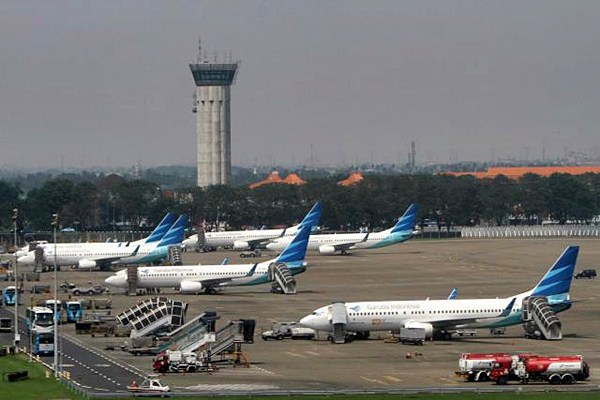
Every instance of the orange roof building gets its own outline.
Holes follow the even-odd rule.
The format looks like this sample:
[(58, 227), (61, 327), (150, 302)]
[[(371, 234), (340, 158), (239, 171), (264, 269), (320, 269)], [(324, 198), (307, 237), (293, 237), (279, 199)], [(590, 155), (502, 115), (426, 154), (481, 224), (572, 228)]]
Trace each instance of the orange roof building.
[(349, 177), (344, 180), (338, 182), (338, 185), (344, 186), (346, 187), (355, 185), (359, 183), (363, 180), (364, 180), (364, 177), (361, 172), (354, 172), (349, 175)]
[(291, 185), (304, 185), (307, 183), (299, 177), (296, 173), (291, 173), (281, 182), (283, 183)]
[(600, 166), (549, 166), (547, 167), (490, 167), (487, 171), (469, 172), (446, 172), (447, 175), (458, 176), (471, 175), (481, 179), (484, 178), (490, 178), (492, 179), (500, 175), (503, 175), (511, 179), (519, 179), (526, 174), (535, 174), (543, 177), (547, 177), (555, 173), (562, 173), (574, 175), (581, 175), (587, 173), (600, 173)]
[(285, 179), (281, 179), (277, 171), (273, 171), (269, 176), (263, 180), (259, 182), (254, 183), (250, 185), (250, 189), (254, 189), (268, 184), (278, 184), (299, 185), (303, 185), (307, 183), (294, 173), (289, 174)]

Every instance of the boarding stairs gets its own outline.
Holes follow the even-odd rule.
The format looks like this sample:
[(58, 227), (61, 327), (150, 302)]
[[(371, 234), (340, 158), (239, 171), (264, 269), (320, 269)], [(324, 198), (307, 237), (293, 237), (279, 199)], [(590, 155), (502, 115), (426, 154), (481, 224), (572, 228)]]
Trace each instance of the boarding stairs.
[(124, 326), (129, 325), (132, 320), (154, 309), (160, 305), (165, 303), (170, 300), (166, 297), (154, 297), (139, 302), (135, 305), (119, 314), (116, 317), (120, 324)]
[(169, 246), (168, 251), (170, 264), (174, 266), (178, 266), (183, 265), (182, 259), (181, 248), (180, 246)]
[(255, 320), (238, 320), (234, 321), (229, 321), (227, 325), (217, 331), (215, 335), (214, 341), (206, 343), (202, 352), (209, 361), (214, 361), (213, 356), (221, 356), (221, 361), (226, 360), (228, 355), (234, 352), (241, 351), (241, 345), (244, 343), (253, 343), (253, 339), (255, 328)]
[(170, 301), (161, 305), (157, 308), (146, 313), (136, 318), (131, 321), (132, 329), (130, 335), (131, 338), (135, 338), (148, 335), (162, 328), (180, 326), (184, 323), (185, 312), (187, 308), (187, 304), (180, 301)]
[(167, 349), (184, 351), (195, 351), (205, 343), (208, 339), (207, 334), (215, 332), (215, 324), (217, 317), (216, 313), (211, 311), (207, 311), (195, 317), (188, 322), (177, 329), (171, 332), (164, 338), (168, 339), (159, 347), (158, 352), (166, 351)]
[(330, 313), (329, 314), (330, 322), (332, 326), (332, 333), (330, 337), (330, 342), (338, 344), (345, 343), (346, 335), (347, 316), (345, 304), (344, 302), (334, 302), (329, 308)]
[(283, 263), (277, 264), (273, 263), (268, 266), (268, 273), (269, 281), (273, 281), (272, 292), (276, 292), (286, 294), (296, 294), (296, 281), (291, 272), (289, 268)]
[(127, 295), (136, 295), (137, 293), (137, 288), (138, 278), (137, 267), (136, 265), (132, 265), (127, 267), (127, 282), (128, 286)]
[(531, 296), (524, 299), (522, 304), (523, 316), (523, 327), (528, 338), (543, 338), (547, 340), (562, 340), (562, 326), (561, 322), (549, 304), (545, 296)]

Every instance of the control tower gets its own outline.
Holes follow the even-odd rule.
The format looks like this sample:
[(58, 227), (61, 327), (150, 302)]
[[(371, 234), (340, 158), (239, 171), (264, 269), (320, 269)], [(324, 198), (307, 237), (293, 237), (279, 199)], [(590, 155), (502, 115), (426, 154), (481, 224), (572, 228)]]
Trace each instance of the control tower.
[(199, 187), (206, 187), (212, 185), (228, 185), (231, 173), (231, 128), (230, 105), (230, 87), (234, 82), (239, 62), (231, 62), (217, 63), (216, 54), (213, 63), (201, 58), (201, 46), (199, 50), (197, 62), (189, 65), (196, 87), (192, 111), (196, 113), (197, 147), (197, 183)]

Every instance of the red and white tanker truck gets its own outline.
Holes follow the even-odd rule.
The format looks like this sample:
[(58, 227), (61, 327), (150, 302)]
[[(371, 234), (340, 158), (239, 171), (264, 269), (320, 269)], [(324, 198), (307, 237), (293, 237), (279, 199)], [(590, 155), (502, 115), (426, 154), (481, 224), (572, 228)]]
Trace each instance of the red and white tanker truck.
[(490, 373), (496, 364), (505, 368), (510, 368), (513, 361), (513, 356), (507, 353), (463, 353), (458, 362), (459, 366), (459, 370), (455, 371), (456, 375), (470, 382), (481, 382), (489, 380)]
[(495, 364), (490, 374), (490, 378), (498, 384), (504, 384), (515, 377), (523, 383), (526, 384), (530, 382), (547, 382), (551, 384), (570, 384), (580, 381), (586, 380), (589, 376), (589, 366), (580, 355), (558, 356), (548, 357), (533, 355), (519, 355), (517, 360), (508, 368), (504, 365), (500, 363)]

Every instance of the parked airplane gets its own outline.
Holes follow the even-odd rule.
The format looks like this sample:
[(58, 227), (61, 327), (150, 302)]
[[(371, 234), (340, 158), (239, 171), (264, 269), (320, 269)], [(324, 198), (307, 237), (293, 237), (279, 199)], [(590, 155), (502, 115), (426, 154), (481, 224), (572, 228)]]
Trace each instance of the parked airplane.
[[(310, 226), (303, 226), (285, 250), (277, 258), (254, 264), (235, 264), (171, 266), (137, 267), (137, 288), (177, 288), (183, 293), (198, 293), (202, 291), (206, 293), (215, 293), (216, 289), (227, 286), (247, 286), (274, 282), (276, 275), (284, 266), (292, 276), (306, 271), (306, 264), (304, 260), (309, 236), (311, 230)], [(104, 281), (108, 285), (123, 288), (128, 288), (128, 281), (127, 270), (124, 269), (109, 277)]]
[[(215, 248), (220, 247), (231, 247), (235, 250), (241, 250), (254, 249), (259, 245), (277, 237), (293, 237), (303, 226), (308, 225), (312, 227), (316, 227), (321, 216), (322, 208), (321, 202), (317, 202), (303, 219), (300, 224), (284, 229), (270, 229), (214, 232), (204, 232), (200, 234), (200, 241), (199, 234), (192, 235), (187, 239), (183, 241), (183, 245), (187, 248), (194, 248), (198, 246), (203, 246)], [(287, 241), (286, 245), (292, 240)], [(281, 249), (285, 248), (285, 244)]]
[[(449, 340), (451, 330), (470, 328), (499, 328), (523, 323), (523, 309), (526, 298), (543, 295), (554, 312), (560, 312), (571, 308), (569, 291), (579, 250), (579, 246), (569, 246), (565, 250), (534, 288), (525, 292), (504, 298), (431, 300), (411, 301), (374, 301), (345, 303), (337, 303), (319, 308), (309, 315), (301, 319), (300, 324), (320, 331), (333, 332), (332, 318), (339, 322), (345, 320), (345, 331), (356, 333), (365, 337), (371, 331), (397, 331), (401, 328), (420, 328), (425, 330), (427, 337), (442, 337)], [(338, 304), (342, 307), (341, 315), (334, 316), (335, 309), (339, 309)]]
[[(44, 245), (42, 257), (43, 264), (51, 266), (56, 262), (56, 266), (66, 266), (75, 265), (81, 269), (89, 269), (97, 267), (104, 269), (115, 263), (131, 264), (150, 263), (165, 259), (168, 254), (168, 248), (172, 246), (180, 246), (184, 236), (184, 230), (187, 223), (186, 215), (181, 215), (158, 242), (142, 243), (83, 243), (63, 244), (55, 248), (53, 244)], [(35, 252), (33, 251), (17, 259), (18, 263), (27, 264), (35, 264)]]
[[(32, 242), (31, 247), (29, 244), (19, 249), (16, 254), (17, 257), (21, 257), (26, 256), (37, 247), (39, 248), (68, 246), (69, 248), (74, 249), (78, 247), (82, 249), (88, 248), (93, 244), (100, 244), (104, 245), (108, 243), (118, 246), (122, 246), (125, 242), (94, 242), (68, 243), (60, 242), (55, 244), (44, 240)], [(175, 216), (169, 211), (148, 237), (133, 242), (129, 242), (129, 245), (136, 245), (144, 243), (152, 243), (160, 241), (173, 224), (175, 220)]]
[[(411, 204), (403, 215), (393, 227), (381, 232), (373, 233), (328, 234), (311, 235), (308, 247), (308, 251), (317, 251), (321, 254), (328, 255), (337, 253), (346, 254), (349, 250), (362, 249), (379, 248), (406, 241), (412, 238), (415, 233), (414, 228), (419, 207), (415, 204)], [(272, 241), (266, 245), (267, 249), (275, 251), (281, 251), (290, 241), (290, 237), (280, 237)]]

